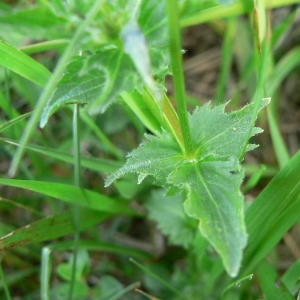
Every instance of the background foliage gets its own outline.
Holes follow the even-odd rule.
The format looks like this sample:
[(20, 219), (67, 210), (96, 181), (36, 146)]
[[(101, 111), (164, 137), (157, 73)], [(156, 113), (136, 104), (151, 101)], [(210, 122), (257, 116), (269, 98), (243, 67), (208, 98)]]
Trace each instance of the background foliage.
[[(299, 219), (300, 203), (299, 102), (298, 96), (299, 62), (298, 1), (231, 1), (179, 1), (179, 25), (170, 16), (177, 16), (175, 2), (153, 1), (112, 0), (108, 1), (28, 1), (0, 2), (0, 68), (0, 143), (1, 173), (0, 216), (1, 250), (0, 298), (16, 299), (294, 299), (299, 294)], [(182, 28), (183, 65), (186, 93), (182, 79), (179, 42), (175, 37)], [(259, 115), (257, 122), (264, 132), (253, 126), (259, 110), (267, 104), (269, 96), (273, 100)], [(185, 117), (189, 120), (190, 131), (181, 129)], [(225, 225), (219, 226), (219, 215), (228, 217)], [(205, 200), (218, 199), (216, 206)], [(210, 198), (204, 191), (214, 191)], [(185, 108), (184, 97), (188, 108), (185, 116)], [(202, 222), (198, 232), (198, 219)], [(222, 241), (230, 240), (229, 246)]]

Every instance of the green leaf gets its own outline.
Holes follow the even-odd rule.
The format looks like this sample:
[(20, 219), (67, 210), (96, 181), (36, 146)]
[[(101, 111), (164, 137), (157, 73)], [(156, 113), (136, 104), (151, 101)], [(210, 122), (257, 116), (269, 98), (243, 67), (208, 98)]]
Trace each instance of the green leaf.
[(170, 74), (170, 66), (169, 43), (169, 39), (167, 27), (167, 23), (165, 1), (154, 1), (143, 0), (141, 3), (139, 15), (136, 21), (139, 25), (146, 39), (149, 51), (150, 58), (151, 64), (151, 70), (155, 77), (159, 79), (163, 79), (165, 75)]
[(99, 297), (100, 295), (102, 299), (110, 299), (115, 296), (115, 294), (123, 290), (123, 285), (115, 278), (109, 275), (103, 275), (105, 276), (101, 276), (101, 278), (98, 284), (97, 288), (99, 291)]
[[(109, 41), (96, 50), (92, 55), (75, 57), (68, 65), (65, 73), (59, 82), (56, 89), (51, 97), (48, 101), (41, 118), (41, 128), (45, 125), (50, 115), (61, 105), (68, 103), (80, 103), (89, 104), (89, 112), (94, 113), (104, 112), (119, 96), (123, 92), (129, 92), (135, 90), (140, 91), (145, 84), (153, 88), (151, 90), (158, 91), (152, 79), (152, 74), (158, 79), (162, 79), (169, 71), (169, 61), (167, 47), (167, 36), (165, 26), (165, 13), (164, 4), (159, 2), (153, 6), (146, 1), (142, 1), (140, 6), (135, 3), (128, 0), (121, 3), (125, 10), (121, 12), (115, 9), (111, 12), (107, 3), (107, 13), (106, 20), (112, 20), (114, 28), (118, 32), (113, 35), (108, 31), (106, 23), (100, 20), (98, 25), (108, 36), (112, 35)], [(141, 29), (138, 36), (144, 41), (142, 47), (139, 39), (132, 38), (132, 34), (125, 33), (124, 45), (122, 45), (120, 37), (123, 29), (127, 23), (130, 15), (132, 24), (138, 24)], [(143, 57), (148, 62), (146, 68), (137, 57)], [(115, 21), (116, 13), (119, 17), (118, 22)], [(126, 41), (129, 37), (130, 43), (130, 48)], [(90, 28), (91, 32), (95, 28)], [(133, 11), (137, 11), (135, 15)], [(141, 52), (141, 48), (145, 50)], [(132, 43), (133, 40), (137, 42)], [(120, 5), (119, 1), (116, 2)]]
[(79, 205), (87, 208), (110, 213), (117, 214), (127, 214), (131, 215), (135, 212), (128, 207), (127, 202), (120, 200), (113, 199), (108, 197), (89, 190), (83, 189), (77, 187), (64, 184), (57, 183), (51, 182), (46, 182), (25, 180), (5, 179), (0, 179), (0, 184), (26, 189), (33, 191), (74, 204), (78, 204)]
[[(75, 231), (74, 222), (74, 216), (70, 213), (64, 213), (62, 214), (56, 215), (45, 218), (33, 223), (16, 230), (1, 238), (0, 241), (0, 251), (6, 250), (32, 243), (36, 243), (56, 238), (70, 234)], [(79, 226), (81, 230), (91, 227), (102, 221), (110, 215), (102, 213), (98, 211), (87, 210), (83, 209), (81, 213), (80, 225)]]
[[(75, 281), (80, 281), (83, 276), (86, 269), (89, 269), (89, 257), (86, 249), (79, 248), (77, 254), (76, 260), (75, 277)], [(72, 280), (72, 276), (74, 260), (74, 255), (71, 255), (69, 261), (64, 263), (62, 263), (57, 266), (57, 271), (60, 276), (65, 280), (70, 281)]]
[(279, 172), (259, 195), (246, 212), (246, 221), (249, 238), (248, 246), (245, 252), (242, 275), (248, 274), (252, 272), (260, 261), (274, 248), (284, 235), (299, 218), (300, 214), (300, 151), (298, 151), (290, 160), (286, 166)]
[(262, 289), (264, 293), (265, 299), (280, 300), (291, 300), (295, 299), (294, 297), (284, 285), (283, 283), (278, 283), (278, 275), (274, 268), (270, 263), (265, 260), (263, 260), (259, 265), (257, 269), (257, 273)]
[[(254, 104), (250, 104), (244, 107), (240, 110), (229, 113), (224, 113), (227, 103), (218, 106), (212, 109), (210, 107), (210, 102), (199, 108), (196, 109), (191, 117), (191, 126), (192, 138), (196, 146), (196, 150), (200, 155), (202, 157), (213, 154), (220, 156), (232, 156), (239, 157), (239, 156), (243, 150), (244, 143), (248, 135)], [(262, 129), (253, 127), (251, 136), (262, 132)], [(260, 110), (271, 101), (268, 99), (263, 99), (261, 103)], [(246, 150), (251, 150), (258, 146), (249, 144)]]
[(31, 37), (35, 39), (40, 38), (49, 38), (52, 32), (57, 36), (57, 32), (65, 33), (61, 29), (66, 23), (66, 19), (60, 16), (57, 16), (54, 12), (49, 6), (44, 6), (40, 5), (36, 7), (31, 7), (28, 9), (17, 9), (4, 13), (2, 12), (0, 16), (0, 25), (3, 26), (3, 25), (12, 32), (15, 31), (23, 34), (28, 37)]
[(121, 35), (123, 40), (124, 46), (124, 51), (129, 55), (133, 62), (136, 68), (143, 80), (145, 84), (156, 98), (159, 99), (162, 97), (161, 93), (157, 87), (155, 82), (152, 77), (150, 65), (151, 66), (149, 53), (145, 37), (139, 27), (137, 23), (132, 21), (125, 25), (125, 26), (122, 30)]
[(138, 86), (137, 77), (133, 71), (134, 68), (129, 57), (117, 48), (103, 50), (89, 57), (74, 57), (67, 67), (66, 71), (52, 96), (48, 101), (41, 118), (41, 128), (45, 125), (49, 117), (61, 104), (72, 103), (92, 104), (89, 110), (93, 113), (105, 110), (119, 95), (123, 91), (130, 91)]
[(295, 290), (296, 287), (300, 277), (300, 259), (298, 258), (294, 264), (289, 267), (287, 271), (286, 270), (284, 274), (281, 279), (281, 280), (287, 288), (291, 291)]
[(114, 181), (120, 177), (128, 173), (138, 173), (139, 177), (138, 182), (140, 183), (146, 177), (150, 175), (155, 177), (157, 183), (162, 186), (167, 185), (167, 177), (172, 171), (183, 164), (184, 158), (180, 148), (174, 141), (172, 137), (167, 132), (163, 132), (163, 134), (159, 137), (148, 135), (146, 137), (148, 141), (144, 143), (137, 149), (133, 151), (128, 155), (128, 159), (125, 165), (117, 171), (108, 177), (105, 183), (106, 188)]
[[(169, 133), (164, 132), (159, 137), (147, 136), (148, 141), (144, 143), (137, 149), (131, 152), (125, 165), (109, 177), (106, 182), (106, 187), (119, 177), (129, 173), (138, 173), (140, 182), (148, 175), (153, 176), (158, 184), (168, 189), (168, 193), (183, 192), (185, 196), (184, 208), (187, 214), (200, 222), (199, 228), (201, 232), (215, 248), (222, 258), (226, 271), (232, 276), (236, 276), (240, 267), (243, 249), (246, 245), (247, 236), (245, 228), (243, 209), (243, 197), (240, 192), (240, 187), (244, 174), (238, 161), (245, 143), (249, 136), (249, 131), (253, 135), (262, 131), (258, 128), (250, 128), (255, 104), (246, 105), (243, 109), (229, 113), (224, 113), (226, 103), (211, 109), (209, 103), (194, 111), (190, 117), (190, 121), (194, 151), (190, 157), (184, 157), (178, 145)], [(261, 103), (261, 108), (270, 102), (266, 100)], [(253, 149), (255, 145), (248, 145), (247, 151)]]
[(144, 205), (149, 212), (149, 218), (157, 222), (159, 229), (165, 234), (169, 237), (171, 243), (177, 245), (181, 245), (187, 249), (192, 243), (195, 237), (195, 230), (197, 226), (195, 222), (190, 218), (186, 214), (183, 209), (182, 200), (180, 196), (166, 197), (163, 190), (158, 191), (154, 191), (151, 196)]
[(237, 158), (233, 157), (220, 158), (213, 156), (207, 156), (203, 160), (187, 162), (180, 168), (172, 173), (168, 178), (169, 182), (181, 187), (188, 191), (184, 205), (186, 213), (192, 217), (200, 221), (199, 228), (203, 236), (207, 238), (221, 256), (225, 267), (228, 273), (233, 277), (237, 275), (242, 258), (242, 250), (246, 245), (247, 237), (243, 215), (243, 197), (240, 192), (239, 188), (243, 178), (243, 173), (240, 168)]
[(30, 57), (20, 51), (14, 47), (0, 40), (0, 64), (5, 67), (18, 74), (22, 76), (43, 87), (45, 86), (51, 75), (51, 72), (42, 65)]

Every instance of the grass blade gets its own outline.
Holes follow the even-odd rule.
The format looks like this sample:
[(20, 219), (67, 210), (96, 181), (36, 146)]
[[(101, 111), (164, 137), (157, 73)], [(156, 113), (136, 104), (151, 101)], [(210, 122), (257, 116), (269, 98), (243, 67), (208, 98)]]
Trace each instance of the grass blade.
[[(103, 159), (90, 157), (89, 158), (85, 157), (81, 157), (82, 166), (86, 168), (97, 172), (110, 174), (114, 172), (121, 167), (123, 163), (107, 159)], [(73, 164), (73, 155), (58, 150), (35, 145), (26, 145), (25, 148), (58, 160), (71, 164)], [(0, 139), (3, 141), (13, 145), (20, 146), (20, 144), (12, 140), (8, 139)]]
[[(9, 250), (18, 247), (33, 243), (37, 243), (49, 240), (56, 238), (61, 237), (74, 232), (74, 225), (73, 218), (71, 213), (65, 213), (56, 215), (44, 218), (38, 221), (25, 226), (12, 232), (5, 236), (0, 239), (0, 251)], [(82, 216), (80, 224), (80, 230), (85, 230), (83, 229), (89, 228), (106, 219), (110, 215), (104, 213), (100, 213), (96, 211), (88, 210), (82, 210)]]
[(1, 263), (0, 261), (0, 276), (2, 283), (3, 286), (5, 291), (5, 295), (7, 300), (12, 300), (8, 287), (5, 275), (4, 274)]
[[(125, 257), (129, 257), (133, 256), (139, 259), (149, 259), (153, 257), (152, 255), (141, 250), (134, 248), (111, 243), (104, 242), (97, 240), (79, 240), (79, 247), (86, 250), (91, 251), (97, 251), (115, 254), (120, 255)], [(65, 241), (61, 242), (58, 242), (48, 246), (49, 249), (52, 250), (64, 251), (68, 250), (73, 249), (74, 245), (72, 241)]]
[[(212, 8), (207, 9), (197, 12), (181, 21), (181, 26), (184, 27), (200, 24), (214, 20), (219, 19), (239, 16), (253, 11), (253, 1), (237, 1), (231, 5), (225, 6), (218, 5)], [(293, 4), (299, 3), (299, 0), (266, 0), (265, 3), (266, 8), (270, 9)], [(244, 5), (245, 2), (249, 3), (249, 5)]]
[(244, 276), (252, 272), (256, 266), (274, 247), (280, 240), (290, 227), (299, 219), (300, 213), (300, 151), (299, 151), (278, 174), (273, 179), (268, 185), (260, 194), (246, 212), (246, 224), (249, 236), (248, 243), (244, 256), (244, 266), (240, 275)]
[(180, 296), (183, 296), (182, 293), (167, 282), (166, 282), (158, 276), (146, 268), (135, 260), (131, 258), (130, 261), (134, 264), (140, 269), (155, 279), (159, 282), (169, 290), (176, 294)]
[(237, 23), (235, 18), (232, 18), (227, 21), (227, 27), (226, 31), (222, 48), (222, 60), (221, 70), (216, 93), (215, 102), (216, 104), (220, 104), (224, 102), (225, 98), (226, 88), (229, 79), (232, 59), (233, 51), (233, 39), (235, 32), (235, 27)]
[(274, 146), (274, 150), (276, 155), (277, 160), (279, 164), (280, 168), (282, 168), (288, 163), (290, 159), (290, 155), (280, 132), (280, 130), (272, 109), (270, 108), (272, 107), (268, 107), (267, 110), (268, 121), (272, 140)]
[(14, 72), (22, 76), (43, 87), (45, 86), (47, 82), (51, 75), (51, 72), (42, 65), (33, 59), (12, 46), (0, 40), (0, 64)]
[(128, 202), (121, 200), (117, 200), (86, 189), (81, 188), (59, 183), (50, 182), (46, 182), (26, 180), (4, 179), (0, 179), (0, 184), (26, 189), (51, 197), (59, 199), (66, 202), (79, 205), (87, 208), (109, 213), (112, 214), (118, 214), (137, 215), (134, 211), (128, 207)]
[(43, 42), (26, 46), (19, 48), (19, 50), (28, 55), (31, 54), (38, 53), (46, 51), (55, 49), (59, 49), (67, 46), (69, 42), (69, 40), (63, 39), (57, 39), (59, 40), (55, 40)]
[(259, 278), (263, 292), (264, 292), (265, 299), (280, 300), (294, 300), (294, 298), (291, 294), (285, 287), (281, 285), (280, 284), (279, 288), (276, 282), (278, 277), (278, 275), (275, 271), (272, 265), (265, 260), (260, 263), (258, 268), (257, 270), (257, 274)]
[(290, 291), (292, 291), (294, 287), (295, 288), (298, 281), (299, 281), (300, 275), (300, 259), (298, 259), (285, 273), (282, 277), (281, 280)]
[(0, 132), (1, 132), (13, 125), (22, 120), (27, 118), (28, 117), (33, 113), (31, 112), (24, 114), (17, 117), (0, 125)]

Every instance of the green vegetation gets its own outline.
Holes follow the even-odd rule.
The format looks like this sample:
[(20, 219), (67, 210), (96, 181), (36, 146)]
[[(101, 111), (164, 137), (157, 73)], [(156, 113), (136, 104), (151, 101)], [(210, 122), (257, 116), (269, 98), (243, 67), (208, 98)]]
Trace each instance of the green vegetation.
[[(261, 1), (227, 0), (187, 1), (165, 0), (124, 0), (30, 1), (0, 2), (0, 72), (0, 144), (1, 169), (0, 186), (0, 298), (45, 299), (224, 299), (296, 299), (299, 292), (299, 247), (291, 232), (299, 230), (300, 200), (300, 153), (291, 148), (280, 126), (282, 106), (287, 105), (290, 112), (298, 107), (281, 99), (287, 97), (281, 87), (294, 77), (299, 78), (299, 46), (290, 37), (297, 15), (299, 1), (285, 0)], [(206, 26), (222, 42), (218, 74), (211, 102), (188, 93), (185, 81), (182, 38), (193, 24), (201, 31)], [(278, 247), (282, 244), (296, 256), (282, 267)], [(277, 8), (288, 10), (285, 17), (274, 23), (271, 14)], [(294, 134), (294, 145), (299, 148), (299, 125)]]

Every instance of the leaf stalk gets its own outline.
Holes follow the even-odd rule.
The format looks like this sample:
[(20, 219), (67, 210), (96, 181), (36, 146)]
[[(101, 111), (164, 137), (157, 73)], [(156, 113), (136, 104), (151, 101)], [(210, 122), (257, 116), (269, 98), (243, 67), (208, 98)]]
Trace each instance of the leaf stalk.
[(167, 0), (168, 29), (169, 31), (169, 43), (171, 60), (174, 84), (175, 96), (177, 106), (177, 110), (180, 126), (182, 133), (184, 145), (184, 150), (186, 155), (189, 156), (192, 154), (193, 150), (190, 127), (187, 110), (185, 92), (185, 87), (183, 74), (181, 44), (180, 28), (179, 17), (179, 11), (178, 4), (176, 0)]

